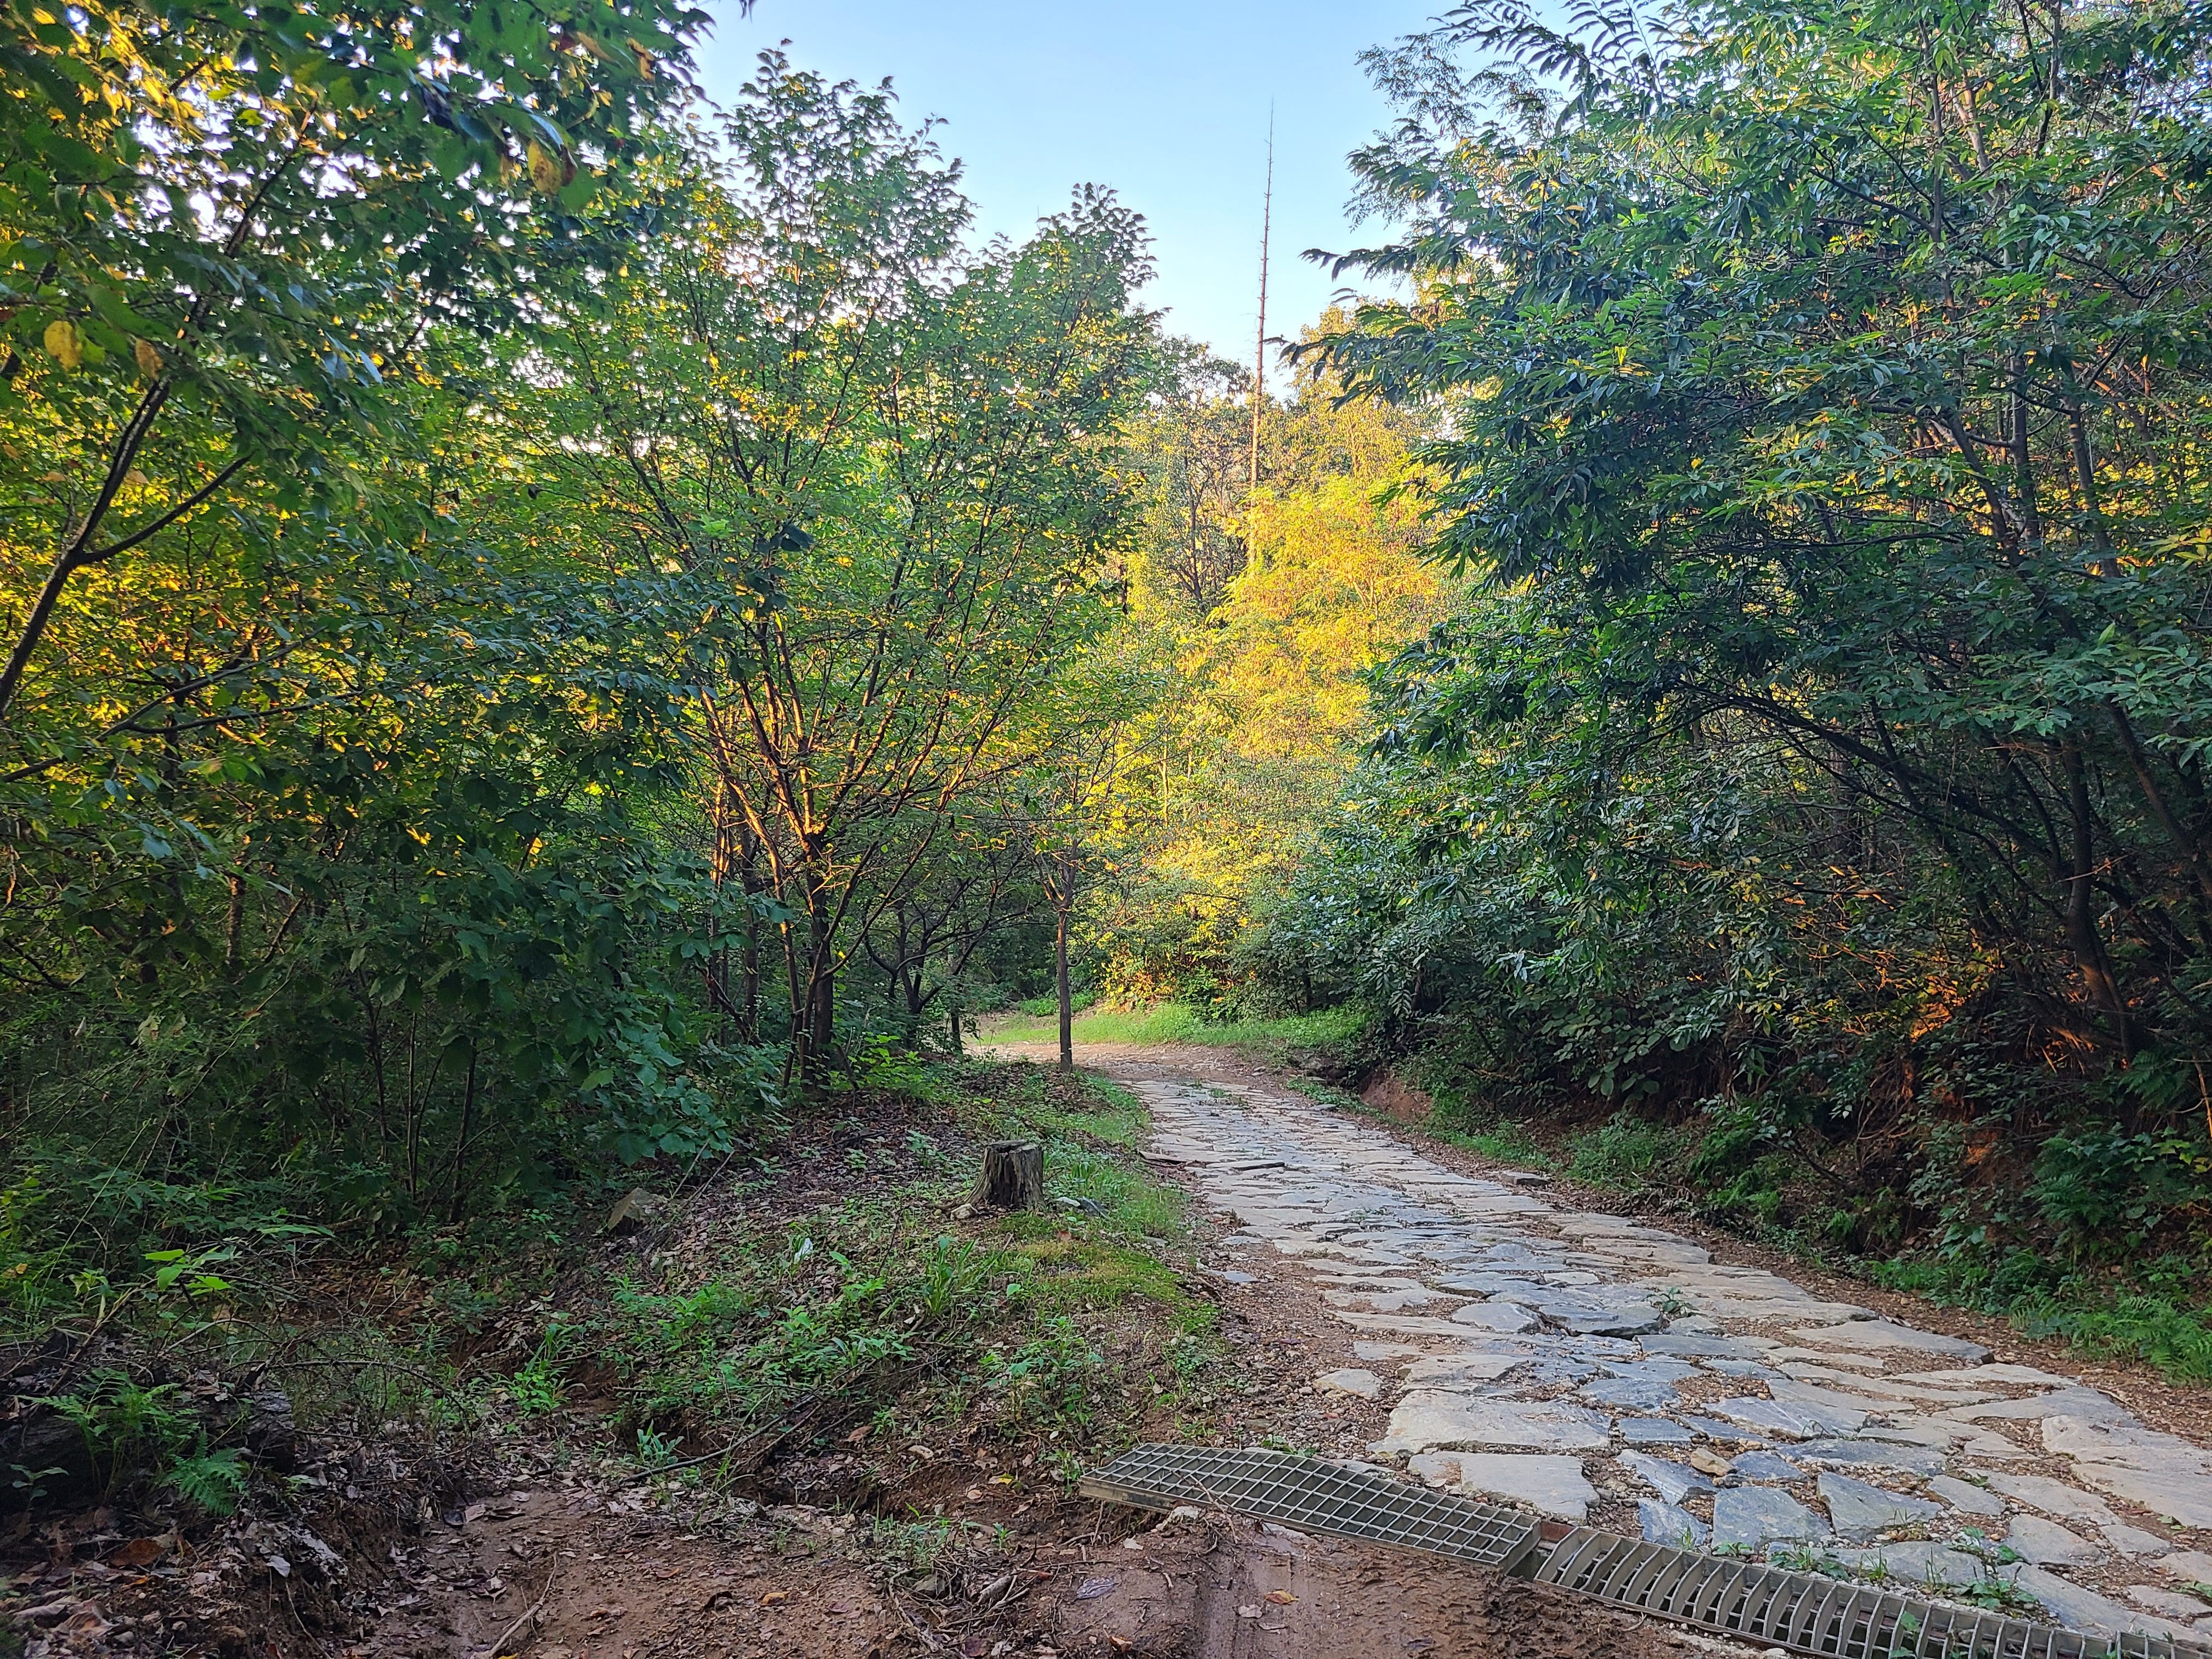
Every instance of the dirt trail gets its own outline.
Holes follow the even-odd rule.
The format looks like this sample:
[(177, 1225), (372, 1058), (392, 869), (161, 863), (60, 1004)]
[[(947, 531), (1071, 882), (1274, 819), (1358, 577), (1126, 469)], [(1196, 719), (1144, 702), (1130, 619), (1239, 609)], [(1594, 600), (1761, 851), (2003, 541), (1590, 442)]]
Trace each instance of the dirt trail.
[[(1156, 1125), (1147, 1158), (1196, 1197), (1196, 1242), (1236, 1384), (1166, 1431), (1306, 1448), (1633, 1534), (1788, 1550), (1828, 1571), (1875, 1571), (2105, 1630), (2212, 1625), (2212, 1468), (2200, 1449), (2201, 1403), (2134, 1372), (2073, 1366), (1997, 1328), (1795, 1270), (1721, 1240), (1607, 1213), (1595, 1200), (1319, 1105), (1231, 1052), (1097, 1047), (1080, 1059), (1144, 1097)], [(1033, 1453), (957, 1428), (929, 1446), (885, 1448), (884, 1516), (929, 1525), (940, 1516), (964, 1542), (902, 1572), (837, 1492), (840, 1446), (780, 1471), (781, 1504), (629, 1485), (620, 1466), (514, 1448), (505, 1484), (391, 1540), (389, 1562), (361, 1563), (335, 1587), (368, 1626), (343, 1651), (357, 1659), (888, 1659), (956, 1654), (962, 1659), (1366, 1659), (1447, 1654), (1468, 1659), (1561, 1659), (1745, 1650), (1439, 1559), (1302, 1535), (1218, 1515), (1157, 1518), (1075, 1500)], [(82, 1649), (58, 1622), (32, 1627), (41, 1652), (145, 1652), (330, 1655), (310, 1613), (292, 1638), (167, 1645), (152, 1613)]]
[[(1317, 1291), (1324, 1315), (1292, 1340), (1316, 1395), (1364, 1407), (1307, 1427), (1316, 1450), (1395, 1466), (1429, 1483), (1665, 1542), (1729, 1547), (2009, 1607), (2088, 1631), (2212, 1634), (2212, 1472), (2196, 1413), (2143, 1377), (2030, 1354), (2012, 1332), (1825, 1279), (1774, 1270), (1772, 1259), (1585, 1205), (1548, 1178), (1409, 1144), (1370, 1121), (1318, 1103), (1222, 1050), (1097, 1045), (1077, 1057), (1139, 1093), (1155, 1117), (1152, 1157), (1238, 1226), (1210, 1247), (1208, 1266), (1242, 1304), (1257, 1310), (1291, 1309)], [(1049, 1060), (1048, 1049), (1007, 1044), (1003, 1057)]]

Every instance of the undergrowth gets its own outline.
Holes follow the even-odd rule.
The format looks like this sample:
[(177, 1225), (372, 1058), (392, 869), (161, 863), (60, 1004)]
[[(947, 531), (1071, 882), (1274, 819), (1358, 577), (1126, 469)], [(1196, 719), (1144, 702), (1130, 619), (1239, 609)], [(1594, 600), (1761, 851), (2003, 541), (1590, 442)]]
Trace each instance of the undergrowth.
[[(1146, 1126), (1140, 1103), (1119, 1088), (1039, 1070), (933, 1062), (933, 1093), (951, 1121), (908, 1133), (905, 1178), (755, 1226), (717, 1230), (710, 1258), (628, 1274), (582, 1322), (580, 1349), (602, 1356), (616, 1374), (621, 1429), (724, 1458), (738, 1469), (771, 1451), (923, 1431), (931, 1423), (975, 1415), (1002, 1436), (1079, 1439), (1107, 1432), (1129, 1412), (1195, 1397), (1214, 1348), (1212, 1304), (1190, 1294), (1176, 1253), (1187, 1230), (1181, 1194), (1149, 1176), (1133, 1152)], [(963, 1218), (973, 1157), (946, 1155), (940, 1143), (958, 1135), (1042, 1142), (1051, 1210)], [(738, 1194), (769, 1200), (781, 1170)]]
[[(0, 1506), (21, 1510), (96, 1496), (126, 1507), (222, 1516), (278, 1483), (253, 1447), (248, 1395), (280, 1401), (289, 1431), (372, 1438), (401, 1431), (599, 1447), (654, 1471), (708, 1460), (692, 1479), (739, 1473), (775, 1455), (972, 1415), (1001, 1435), (1084, 1443), (1146, 1412), (1203, 1399), (1217, 1345), (1211, 1303), (1188, 1290), (1183, 1200), (1135, 1158), (1147, 1120), (1127, 1092), (1042, 1070), (883, 1052), (802, 1119), (763, 1125), (723, 1176), (700, 1189), (703, 1219), (672, 1199), (684, 1169), (649, 1170), (648, 1230), (623, 1246), (601, 1231), (610, 1194), (586, 1179), (509, 1214), (384, 1237), (295, 1221), (288, 1190), (174, 1187), (58, 1162), (21, 1165), (0, 1208), (0, 1343), (15, 1353), (97, 1350), (99, 1364), (31, 1370), (27, 1410), (72, 1430), (66, 1455), (33, 1458), (0, 1445)], [(981, 1141), (1017, 1136), (1042, 1142), (1051, 1210), (1006, 1216), (962, 1213)], [(92, 1227), (68, 1218), (98, 1184), (125, 1199)]]

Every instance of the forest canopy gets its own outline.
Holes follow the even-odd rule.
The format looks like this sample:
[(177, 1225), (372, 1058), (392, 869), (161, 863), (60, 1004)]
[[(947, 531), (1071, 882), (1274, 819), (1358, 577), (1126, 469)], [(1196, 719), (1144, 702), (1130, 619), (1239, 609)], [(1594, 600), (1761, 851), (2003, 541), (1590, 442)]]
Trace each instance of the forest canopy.
[(2188, 6), (1683, 6), (1565, 35), (1503, 0), (1466, 6), (1371, 64), (1407, 117), (1356, 160), (1364, 199), (1400, 232), (1340, 266), (1413, 283), (1407, 301), (1368, 304), (1310, 350), (1350, 394), (1437, 410), (1442, 429), (1421, 451), (1434, 554), (1470, 580), (1469, 601), (1376, 680), (1378, 726), (1341, 832), (1300, 874), (1270, 951), (1320, 995), (1360, 997), (1427, 1033), (1427, 1076), (1479, 1113), (1607, 1115), (1646, 1164), (1669, 1146), (1715, 1212), (1878, 1256), (1940, 1237), (1951, 1272), (2034, 1290), (2081, 1261), (2111, 1261), (2196, 1283), (2212, 1209), (2212, 967), (2205, 442), (2212, 416), (2203, 257), (2212, 180), (2207, 14)]

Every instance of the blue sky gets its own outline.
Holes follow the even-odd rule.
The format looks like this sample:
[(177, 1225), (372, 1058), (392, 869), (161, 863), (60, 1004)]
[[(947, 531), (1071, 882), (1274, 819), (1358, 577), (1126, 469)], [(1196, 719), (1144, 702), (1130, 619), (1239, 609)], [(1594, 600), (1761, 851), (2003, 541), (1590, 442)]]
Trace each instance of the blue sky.
[(1318, 314), (1338, 284), (1297, 257), (1308, 246), (1345, 247), (1355, 239), (1342, 210), (1351, 187), (1343, 157), (1385, 121), (1387, 112), (1353, 61), (1360, 50), (1418, 28), (1441, 6), (1433, 0), (1371, 0), (1263, 4), (1247, 0), (1133, 0), (1100, 6), (976, 0), (758, 0), (750, 18), (723, 3), (701, 64), (708, 95), (725, 95), (744, 82), (759, 50), (788, 38), (795, 63), (842, 78), (893, 81), (907, 118), (945, 117), (940, 143), (967, 163), (966, 182), (983, 233), (1025, 233), (1039, 215), (1060, 209), (1078, 181), (1110, 185), (1152, 225), (1159, 272), (1145, 301), (1169, 311), (1168, 326), (1243, 362), (1251, 356), (1268, 105), (1276, 106), (1276, 161), (1269, 332), (1290, 334)]

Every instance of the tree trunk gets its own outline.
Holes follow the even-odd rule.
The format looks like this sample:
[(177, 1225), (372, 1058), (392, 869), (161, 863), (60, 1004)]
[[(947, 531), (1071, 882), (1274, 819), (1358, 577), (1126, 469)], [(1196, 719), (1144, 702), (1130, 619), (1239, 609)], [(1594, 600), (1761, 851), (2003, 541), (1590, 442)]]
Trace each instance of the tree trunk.
[(804, 988), (806, 1005), (802, 1013), (806, 1030), (804, 1073), (811, 1082), (827, 1078), (834, 1053), (835, 994), (836, 975), (831, 958), (828, 894), (816, 884), (811, 870), (808, 878), (809, 939), (807, 981)]
[(2101, 1003), (2111, 1014), (2124, 1063), (2134, 1056), (2134, 1038), (2126, 1001), (2112, 975), (2094, 913), (2094, 825), (2084, 763), (2079, 745), (2069, 743), (2062, 750), (2072, 831), (2071, 866), (2065, 915), (2067, 939), (2092, 1004)]
[[(736, 828), (732, 786), (726, 774), (717, 773), (711, 806), (712, 850), (710, 860), (710, 880), (714, 893), (713, 931), (719, 936), (722, 927), (723, 890), (736, 869)], [(726, 1036), (731, 1023), (732, 999), (730, 994), (728, 950), (719, 944), (709, 956), (706, 971), (710, 988), (710, 1007), (719, 1027)]]
[(1059, 1068), (1063, 1072), (1073, 1071), (1072, 1001), (1068, 959), (1068, 944), (1070, 927), (1070, 908), (1063, 866), (1061, 888), (1056, 909), (1055, 971), (1059, 1024)]
[(977, 1207), (1009, 1210), (1034, 1210), (1046, 1208), (1042, 1147), (1039, 1144), (1007, 1141), (992, 1143), (986, 1146), (983, 1162), (969, 1201)]
[[(741, 955), (742, 993), (740, 1000), (742, 1032), (748, 1043), (760, 1042), (760, 1007), (763, 981), (759, 945), (760, 919), (756, 908), (749, 903)], [(741, 819), (738, 827), (738, 869), (742, 885), (750, 900), (757, 898), (767, 887), (759, 870), (758, 845), (750, 826)]]

